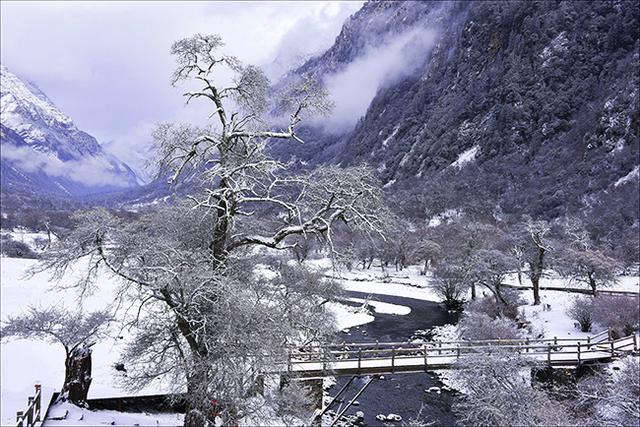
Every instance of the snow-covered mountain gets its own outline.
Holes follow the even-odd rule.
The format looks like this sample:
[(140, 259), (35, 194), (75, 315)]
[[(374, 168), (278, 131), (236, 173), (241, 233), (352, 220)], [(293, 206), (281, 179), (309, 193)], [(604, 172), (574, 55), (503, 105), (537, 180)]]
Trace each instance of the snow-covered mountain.
[(1, 183), (3, 191), (16, 191), (72, 197), (79, 197), (89, 194), (106, 192), (138, 186), (138, 181), (134, 172), (124, 163), (106, 152), (94, 137), (78, 129), (71, 118), (65, 114), (37, 87), (32, 83), (21, 79), (9, 71), (5, 66), (0, 66), (0, 111)]
[[(390, 188), (423, 188), (427, 194), (440, 189), (454, 200), (465, 199), (471, 185), (484, 191), (490, 188), (503, 212), (528, 212), (535, 215), (558, 216), (608, 194), (637, 191), (638, 180), (632, 171), (638, 167), (640, 118), (638, 113), (640, 64), (639, 24), (640, 12), (635, 1), (600, 2), (369, 1), (346, 21), (333, 46), (293, 71), (293, 75), (311, 74), (323, 80), (337, 105), (333, 116), (351, 118), (351, 126), (343, 126), (332, 116), (297, 132), (306, 144), (277, 144), (273, 150), (284, 159), (295, 157), (311, 167), (328, 161), (344, 165), (366, 163), (378, 169), (382, 181)], [(442, 190), (442, 183), (450, 184), (452, 189)], [(627, 195), (615, 196), (628, 201)]]

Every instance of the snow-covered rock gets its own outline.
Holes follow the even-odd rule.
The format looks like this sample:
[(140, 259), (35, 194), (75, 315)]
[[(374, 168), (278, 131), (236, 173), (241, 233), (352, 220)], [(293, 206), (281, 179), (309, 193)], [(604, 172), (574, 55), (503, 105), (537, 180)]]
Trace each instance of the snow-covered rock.
[(400, 415), (391, 413), (387, 415), (386, 419), (387, 421), (398, 422), (402, 421), (402, 417)]

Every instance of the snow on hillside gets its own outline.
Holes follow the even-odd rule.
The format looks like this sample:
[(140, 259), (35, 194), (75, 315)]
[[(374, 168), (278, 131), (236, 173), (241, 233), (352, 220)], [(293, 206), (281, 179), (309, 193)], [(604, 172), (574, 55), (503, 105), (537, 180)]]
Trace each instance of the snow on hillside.
[(4, 125), (19, 132), (24, 130), (27, 142), (42, 138), (43, 134), (24, 117), (28, 116), (31, 120), (41, 120), (49, 126), (58, 126), (66, 128), (74, 127), (72, 120), (55, 106), (41, 91), (32, 85), (28, 85), (13, 74), (4, 66), (0, 66), (0, 85), (1, 89), (0, 102), (0, 109)]
[(467, 150), (460, 154), (457, 160), (450, 165), (459, 168), (470, 162), (474, 161), (477, 154), (480, 146), (476, 145), (471, 148)]
[(636, 179), (640, 176), (640, 166), (636, 165), (631, 172), (617, 180), (614, 184), (615, 188), (622, 184), (631, 180)]
[(0, 66), (0, 105), (2, 140), (2, 148), (3, 186), (12, 187), (32, 186), (37, 192), (56, 193), (66, 195), (70, 192), (91, 193), (91, 186), (104, 191), (125, 187), (138, 186), (137, 176), (126, 164), (106, 152), (96, 139), (76, 127), (71, 118), (66, 115), (37, 87), (12, 73), (4, 66)]

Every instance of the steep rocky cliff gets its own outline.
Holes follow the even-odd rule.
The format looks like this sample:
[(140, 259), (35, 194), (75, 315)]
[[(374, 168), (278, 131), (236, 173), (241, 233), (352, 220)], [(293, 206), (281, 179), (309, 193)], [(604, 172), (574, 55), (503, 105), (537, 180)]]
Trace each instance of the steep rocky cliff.
[[(639, 9), (636, 2), (617, 1), (595, 2), (556, 1), (534, 2), (369, 2), (346, 23), (331, 49), (301, 66), (295, 73), (313, 73), (328, 82), (373, 47), (381, 45), (410, 30), (433, 32), (433, 41), (419, 54), (413, 54), (418, 64), (411, 73), (380, 81), (372, 101), (352, 128), (342, 132), (318, 126), (305, 129), (306, 145), (279, 153), (285, 156), (293, 155), (309, 163), (331, 161), (346, 164), (368, 162), (377, 168), (383, 181), (391, 186), (424, 186), (444, 175), (462, 185), (487, 187), (499, 197), (502, 211), (529, 210), (536, 214), (556, 215), (580, 206), (600, 192), (617, 190), (622, 182), (636, 187), (640, 122), (638, 110), (639, 64)], [(368, 79), (366, 68), (360, 78)]]

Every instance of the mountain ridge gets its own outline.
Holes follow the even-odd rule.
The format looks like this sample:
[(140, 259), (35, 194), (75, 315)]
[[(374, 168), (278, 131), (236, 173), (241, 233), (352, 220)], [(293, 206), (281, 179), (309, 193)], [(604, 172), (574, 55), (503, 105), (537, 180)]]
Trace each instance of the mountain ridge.
[[(639, 13), (633, 2), (418, 2), (368, 2), (346, 22), (333, 47), (299, 67), (294, 73), (307, 73), (323, 78), (352, 64), (370, 41), (381, 40), (414, 26), (437, 28), (437, 36), (423, 64), (415, 73), (378, 88), (365, 113), (350, 131), (331, 134), (310, 126), (300, 132), (306, 146), (275, 150), (280, 157), (294, 157), (312, 165), (329, 161), (345, 165), (367, 163), (376, 168), (385, 186), (430, 188), (435, 181), (452, 180), (461, 186), (469, 180), (492, 190), (501, 211), (556, 216), (578, 209), (590, 198), (605, 191), (614, 191), (614, 183), (638, 166), (639, 138), (638, 91), (640, 70)], [(458, 161), (471, 150), (474, 154), (463, 162)]]
[(137, 187), (139, 183), (136, 175), (126, 164), (104, 150), (95, 138), (76, 127), (72, 119), (60, 110), (34, 83), (21, 79), (2, 64), (0, 70), (1, 81), (0, 112), (2, 118), (0, 130), (2, 153), (1, 167), (2, 175), (1, 183), (3, 191), (15, 191), (71, 197), (82, 197), (92, 194), (108, 192), (124, 188)]

